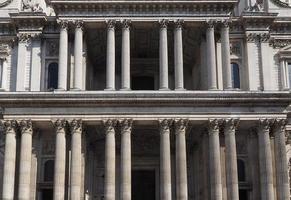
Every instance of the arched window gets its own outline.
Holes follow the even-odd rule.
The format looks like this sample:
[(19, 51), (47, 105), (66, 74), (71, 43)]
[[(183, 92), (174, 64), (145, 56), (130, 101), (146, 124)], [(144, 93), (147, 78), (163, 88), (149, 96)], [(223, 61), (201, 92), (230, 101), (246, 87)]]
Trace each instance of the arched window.
[(233, 88), (240, 88), (240, 72), (239, 65), (236, 63), (231, 63), (232, 71), (232, 80)]
[(54, 178), (54, 160), (49, 160), (45, 162), (44, 165), (43, 178), (44, 176), (44, 182), (53, 182)]
[(244, 182), (246, 181), (245, 168), (245, 164), (243, 160), (239, 159), (237, 161), (238, 174), (238, 178), (239, 182)]
[(47, 87), (49, 90), (52, 89), (57, 89), (58, 85), (58, 63), (54, 62), (53, 62), (49, 64), (48, 69), (48, 80)]

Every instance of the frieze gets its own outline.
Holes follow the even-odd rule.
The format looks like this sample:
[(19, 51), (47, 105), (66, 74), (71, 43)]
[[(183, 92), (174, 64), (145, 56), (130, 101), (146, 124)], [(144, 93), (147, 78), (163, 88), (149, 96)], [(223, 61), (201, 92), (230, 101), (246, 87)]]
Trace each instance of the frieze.
[(271, 38), (270, 45), (271, 46), (275, 48), (283, 48), (289, 45), (291, 45), (291, 39), (277, 39), (273, 38), (272, 40)]

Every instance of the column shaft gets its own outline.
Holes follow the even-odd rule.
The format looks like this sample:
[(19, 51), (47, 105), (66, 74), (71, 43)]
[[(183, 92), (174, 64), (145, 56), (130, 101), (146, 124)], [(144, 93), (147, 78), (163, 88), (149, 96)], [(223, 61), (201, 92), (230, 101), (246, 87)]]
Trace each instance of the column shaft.
[(107, 22), (107, 53), (106, 62), (107, 66), (106, 71), (106, 90), (115, 90), (115, 21), (111, 20)]
[(226, 174), (227, 194), (227, 198), (233, 200), (239, 200), (238, 180), (237, 161), (236, 141), (235, 136), (237, 121), (233, 119), (230, 119), (225, 121), (225, 127), (224, 131), (225, 139), (225, 152), (226, 170)]
[(188, 194), (187, 175), (187, 167), (186, 146), (186, 139), (185, 135), (186, 133), (186, 129), (188, 122), (187, 120), (182, 119), (180, 120), (176, 120), (175, 123), (176, 146), (176, 195), (176, 199), (179, 200), (187, 200), (188, 198)]
[(16, 122), (14, 121), (1, 121), (1, 125), (5, 130), (5, 135), (6, 133), (5, 140), (5, 152), (4, 157), (3, 178), (3, 182), (2, 199), (5, 200), (13, 200), (14, 198), (14, 192), (15, 176), (16, 156), (16, 134), (15, 130), (16, 126)]
[(70, 125), (71, 125), (71, 135), (72, 133), (71, 142), (71, 165), (70, 176), (71, 182), (70, 187), (70, 199), (73, 200), (80, 200), (81, 198), (81, 190), (82, 170), (82, 121), (80, 120), (73, 120)]
[(60, 34), (59, 51), (59, 62), (58, 81), (58, 89), (61, 90), (67, 90), (67, 84), (68, 58), (68, 26), (67, 22), (61, 22)]
[(25, 70), (26, 66), (25, 64), (27, 55), (26, 57), (27, 46), (29, 41), (29, 37), (28, 36), (24, 34), (20, 34), (19, 36), (18, 47), (18, 53), (17, 57), (18, 57), (17, 61), (16, 84), (16, 91), (26, 91), (30, 89), (26, 87), (27, 85), (25, 73), (26, 69)]
[(83, 89), (83, 26), (82, 22), (78, 21), (77, 21), (75, 26), (75, 34), (74, 53), (74, 63), (75, 67), (74, 76), (74, 87), (72, 88), (79, 90)]
[(214, 119), (209, 121), (209, 157), (210, 177), (211, 198), (211, 200), (222, 200), (222, 185), (221, 170), (220, 151), (219, 130), (219, 125), (218, 120)]
[(169, 120), (165, 119), (159, 122), (160, 126), (160, 200), (171, 200), (172, 198), (172, 194), (171, 189), (172, 191), (171, 180), (171, 161), (170, 140), (170, 128), (172, 121), (173, 120)]
[(174, 52), (175, 70), (175, 90), (183, 90), (184, 88), (184, 83), (183, 64), (183, 48), (182, 29), (182, 23), (181, 21), (177, 21), (176, 24), (174, 31)]
[(130, 119), (125, 119), (120, 122), (121, 126), (121, 159), (120, 168), (121, 166), (120, 175), (120, 199), (123, 200), (131, 200), (131, 140), (132, 120)]
[(131, 80), (130, 73), (130, 31), (129, 22), (130, 21), (126, 20), (123, 22), (122, 33), (122, 60), (121, 69), (122, 67), (121, 74), (122, 72), (121, 79), (121, 89), (124, 90), (130, 90), (131, 88), (131, 83), (130, 78)]
[(164, 20), (163, 19), (160, 23), (161, 27), (160, 28), (160, 38), (159, 51), (160, 69), (159, 75), (160, 77), (160, 90), (166, 90), (169, 88), (168, 77), (168, 46), (167, 31), (167, 27), (168, 21)]
[(222, 58), (223, 77), (223, 83), (224, 89), (231, 89), (233, 88), (232, 81), (232, 73), (230, 59), (230, 48), (229, 33), (229, 29), (228, 24), (224, 24), (224, 25), (221, 30), (221, 40)]
[(21, 143), (20, 152), (19, 173), (19, 180), (18, 195), (18, 199), (21, 200), (30, 200), (30, 187), (31, 167), (32, 147), (32, 124), (30, 120), (24, 120), (19, 122), (19, 124), (21, 128)]
[(270, 138), (270, 125), (271, 121), (267, 119), (265, 119), (259, 121), (258, 133), (259, 139), (259, 154), (260, 174), (261, 194), (261, 198), (265, 200), (274, 200), (273, 176), (272, 159), (271, 147)]
[(274, 134), (275, 136), (275, 144), (274, 148), (275, 152), (276, 174), (276, 176), (277, 184), (276, 184), (278, 200), (289, 200), (290, 198), (289, 182), (288, 178), (289, 176), (287, 162), (286, 146), (285, 131), (286, 120), (282, 119), (283, 120), (277, 119), (275, 122)]
[(207, 62), (208, 80), (208, 89), (210, 90), (217, 89), (217, 77), (216, 70), (217, 72), (216, 65), (216, 59), (215, 44), (214, 31), (214, 27), (212, 23), (211, 22), (208, 26), (206, 33), (206, 37), (207, 53)]
[(54, 124), (56, 131), (56, 136), (55, 157), (54, 178), (54, 192), (53, 197), (54, 195), (54, 200), (64, 200), (65, 198), (65, 186), (66, 166), (66, 131), (65, 133), (66, 121), (64, 120), (58, 120), (54, 122)]
[(108, 121), (104, 121), (106, 138), (105, 139), (105, 175), (104, 192), (105, 200), (115, 200), (115, 171), (116, 169), (115, 164), (116, 158), (115, 151), (116, 153), (115, 146), (115, 129), (116, 121), (114, 120), (106, 120)]

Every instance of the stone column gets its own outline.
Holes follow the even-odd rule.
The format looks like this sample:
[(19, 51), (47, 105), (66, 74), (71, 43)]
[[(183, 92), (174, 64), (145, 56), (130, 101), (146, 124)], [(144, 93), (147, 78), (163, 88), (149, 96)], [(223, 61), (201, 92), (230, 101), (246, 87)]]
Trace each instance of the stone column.
[(170, 140), (170, 128), (172, 124), (172, 120), (168, 119), (164, 119), (159, 121), (160, 133), (160, 200), (171, 200), (172, 194), (171, 189), (172, 191), (171, 178), (171, 161)]
[(65, 198), (65, 186), (66, 166), (66, 131), (67, 121), (62, 119), (57, 120), (53, 122), (55, 128), (56, 134), (55, 155), (54, 179), (54, 191), (53, 189), (54, 200), (64, 200)]
[(237, 161), (236, 140), (235, 136), (236, 132), (236, 128), (238, 124), (238, 120), (234, 119), (226, 119), (224, 122), (224, 127), (225, 147), (226, 175), (227, 195), (227, 199), (235, 200), (239, 200), (238, 179)]
[(125, 119), (120, 121), (121, 129), (121, 149), (120, 178), (120, 200), (131, 200), (131, 139), (132, 123), (132, 119)]
[(220, 151), (219, 130), (219, 121), (216, 119), (210, 119), (209, 122), (209, 150), (209, 158), (210, 178), (211, 198), (211, 200), (222, 200), (222, 187), (221, 168)]
[(33, 134), (32, 126), (32, 122), (29, 120), (23, 120), (19, 122), (18, 123), (20, 127), (21, 135), (20, 160), (19, 165), (19, 180), (18, 195), (18, 199), (21, 200), (29, 200), (30, 198), (30, 187), (31, 167), (32, 147), (32, 132)]
[(130, 90), (131, 88), (131, 83), (130, 78), (131, 80), (130, 73), (130, 24), (129, 26), (130, 22), (129, 20), (124, 20), (122, 23), (122, 52), (121, 74), (122, 72), (121, 79), (121, 89), (124, 90)]
[(168, 20), (162, 20), (158, 23), (160, 23), (160, 35), (159, 54), (159, 61), (160, 69), (159, 73), (160, 81), (160, 90), (165, 90), (169, 89), (168, 76), (168, 45), (167, 32)]
[(186, 153), (187, 155), (186, 148), (186, 136), (185, 138), (186, 133), (186, 129), (188, 124), (188, 120), (186, 119), (177, 119), (179, 120), (175, 120), (175, 125), (176, 145), (176, 195), (176, 199), (179, 200), (187, 200), (188, 198), (187, 174), (187, 160)]
[(106, 136), (105, 143), (105, 177), (104, 190), (104, 194), (105, 200), (115, 200), (115, 173), (116, 169), (115, 165), (116, 157), (115, 152), (116, 154), (115, 139), (115, 132), (116, 120), (112, 120), (111, 119), (103, 121), (103, 123), (105, 127), (105, 138)]
[(174, 61), (175, 67), (174, 65), (175, 71), (175, 90), (184, 90), (184, 85), (183, 58), (183, 48), (182, 29), (183, 20), (179, 20), (175, 22), (174, 37)]
[(221, 42), (222, 58), (223, 76), (223, 85), (224, 89), (231, 89), (233, 88), (232, 79), (232, 74), (230, 58), (230, 50), (229, 31), (229, 26), (228, 22), (224, 22), (222, 27), (221, 30)]
[(106, 22), (107, 24), (107, 47), (106, 66), (106, 90), (115, 90), (115, 22), (114, 20), (110, 20)]
[(74, 65), (75, 69), (74, 74), (74, 80), (73, 82), (74, 84), (73, 88), (76, 90), (82, 90), (83, 88), (83, 22), (81, 21), (76, 21), (75, 24), (75, 32), (74, 51)]
[(5, 132), (5, 145), (3, 175), (3, 182), (2, 199), (5, 200), (14, 200), (14, 192), (15, 176), (16, 156), (16, 121), (12, 120), (9, 120), (5, 121), (1, 121), (1, 126), (4, 128)]
[(278, 200), (289, 200), (290, 196), (289, 183), (288, 177), (289, 177), (287, 161), (286, 148), (286, 144), (285, 131), (286, 133), (285, 127), (287, 122), (286, 119), (276, 119), (274, 125), (275, 144), (274, 147), (275, 153), (276, 173), (276, 180), (277, 180), (276, 184)]
[(67, 81), (68, 65), (68, 22), (64, 21), (61, 21), (60, 24), (60, 32), (59, 51), (59, 61), (58, 80), (58, 89), (61, 90), (67, 90), (67, 85), (68, 79)]
[(207, 62), (208, 80), (208, 89), (211, 90), (216, 90), (217, 88), (217, 77), (216, 70), (217, 72), (216, 65), (216, 58), (215, 43), (214, 28), (214, 24), (211, 20), (207, 25), (208, 25), (206, 33), (206, 37), (207, 55)]
[(26, 67), (27, 47), (31, 41), (31, 35), (29, 34), (23, 33), (19, 33), (18, 36), (18, 51), (17, 58), (18, 56), (17, 62), (16, 81), (16, 91), (25, 91), (29, 90), (27, 83), (27, 79), (25, 75)]
[(272, 122), (270, 119), (261, 119), (260, 118), (258, 127), (259, 149), (259, 156), (260, 174), (261, 194), (261, 198), (265, 200), (274, 200), (273, 175), (272, 161), (272, 157), (270, 139), (270, 126)]
[(82, 120), (80, 119), (75, 119), (70, 122), (71, 134), (71, 158), (70, 179), (70, 199), (73, 200), (80, 200), (81, 196), (82, 176)]

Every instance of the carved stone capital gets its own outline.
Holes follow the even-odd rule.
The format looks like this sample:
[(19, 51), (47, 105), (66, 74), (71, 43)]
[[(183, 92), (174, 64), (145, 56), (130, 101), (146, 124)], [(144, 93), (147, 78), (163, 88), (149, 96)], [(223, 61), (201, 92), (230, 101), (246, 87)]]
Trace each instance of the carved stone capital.
[(121, 134), (124, 133), (129, 133), (127, 132), (131, 133), (132, 129), (133, 120), (131, 119), (122, 119), (118, 121), (120, 122), (119, 123), (121, 128)]
[(239, 124), (239, 119), (230, 118), (228, 119), (224, 119), (223, 122), (223, 129), (227, 131), (224, 132), (229, 132), (226, 130), (235, 131)]
[(63, 29), (67, 30), (68, 28), (69, 22), (66, 20), (57, 20), (57, 22), (59, 25), (61, 29)]
[(82, 29), (83, 31), (84, 23), (82, 20), (75, 20), (73, 23), (76, 29)]
[(275, 132), (279, 131), (280, 132), (284, 132), (286, 127), (287, 121), (287, 119), (281, 119), (283, 118), (279, 119), (281, 118), (276, 118), (274, 121), (273, 128)]
[(20, 120), (16, 122), (18, 123), (21, 133), (21, 134), (26, 133), (30, 133), (31, 135), (33, 131), (32, 124), (31, 120), (30, 119), (28, 120)]
[(4, 134), (10, 133), (14, 133), (15, 134), (16, 132), (17, 124), (16, 120), (1, 120), (0, 122), (0, 126), (4, 129), (5, 133)]
[(105, 130), (105, 134), (110, 133), (115, 131), (116, 123), (117, 125), (117, 120), (115, 119), (105, 119), (107, 120), (103, 120), (102, 122), (104, 126)]
[(161, 19), (163, 20), (159, 20), (159, 24), (161, 29), (163, 28), (167, 28), (169, 23), (169, 20), (165, 19)]
[(82, 120), (80, 119), (73, 119), (73, 120), (69, 122), (71, 131), (71, 134), (76, 133), (82, 133)]
[(221, 120), (219, 119), (209, 119), (208, 122), (208, 130), (209, 134), (215, 131), (219, 131), (220, 126), (221, 124)]
[(58, 119), (56, 120), (52, 120), (53, 125), (56, 131), (57, 132), (61, 132), (65, 133), (65, 130), (67, 126), (67, 121), (64, 119)]
[(111, 20), (107, 20), (105, 21), (107, 25), (107, 29), (115, 29), (116, 21), (116, 20), (109, 19)]
[(184, 133), (185, 133), (186, 129), (188, 125), (189, 121), (188, 119), (176, 119), (174, 120), (175, 130), (175, 134)]
[(223, 20), (221, 24), (222, 24), (222, 28), (229, 28), (231, 21), (232, 20)]
[(178, 20), (174, 20), (175, 28), (176, 29), (182, 29), (183, 28), (184, 20), (180, 19), (176, 19)]
[(173, 122), (173, 120), (171, 119), (160, 119), (159, 122), (160, 133), (165, 133), (166, 131), (170, 131), (170, 128)]
[(268, 132), (270, 131), (270, 127), (271, 127), (274, 121), (273, 119), (259, 119), (258, 124), (258, 128), (257, 126), (258, 130), (258, 133), (263, 132)]
[(208, 20), (206, 21), (207, 29), (211, 29), (215, 27), (216, 23), (216, 21), (212, 20)]
[(122, 29), (130, 29), (131, 21), (132, 20), (126, 19), (125, 19), (121, 21), (122, 27)]

